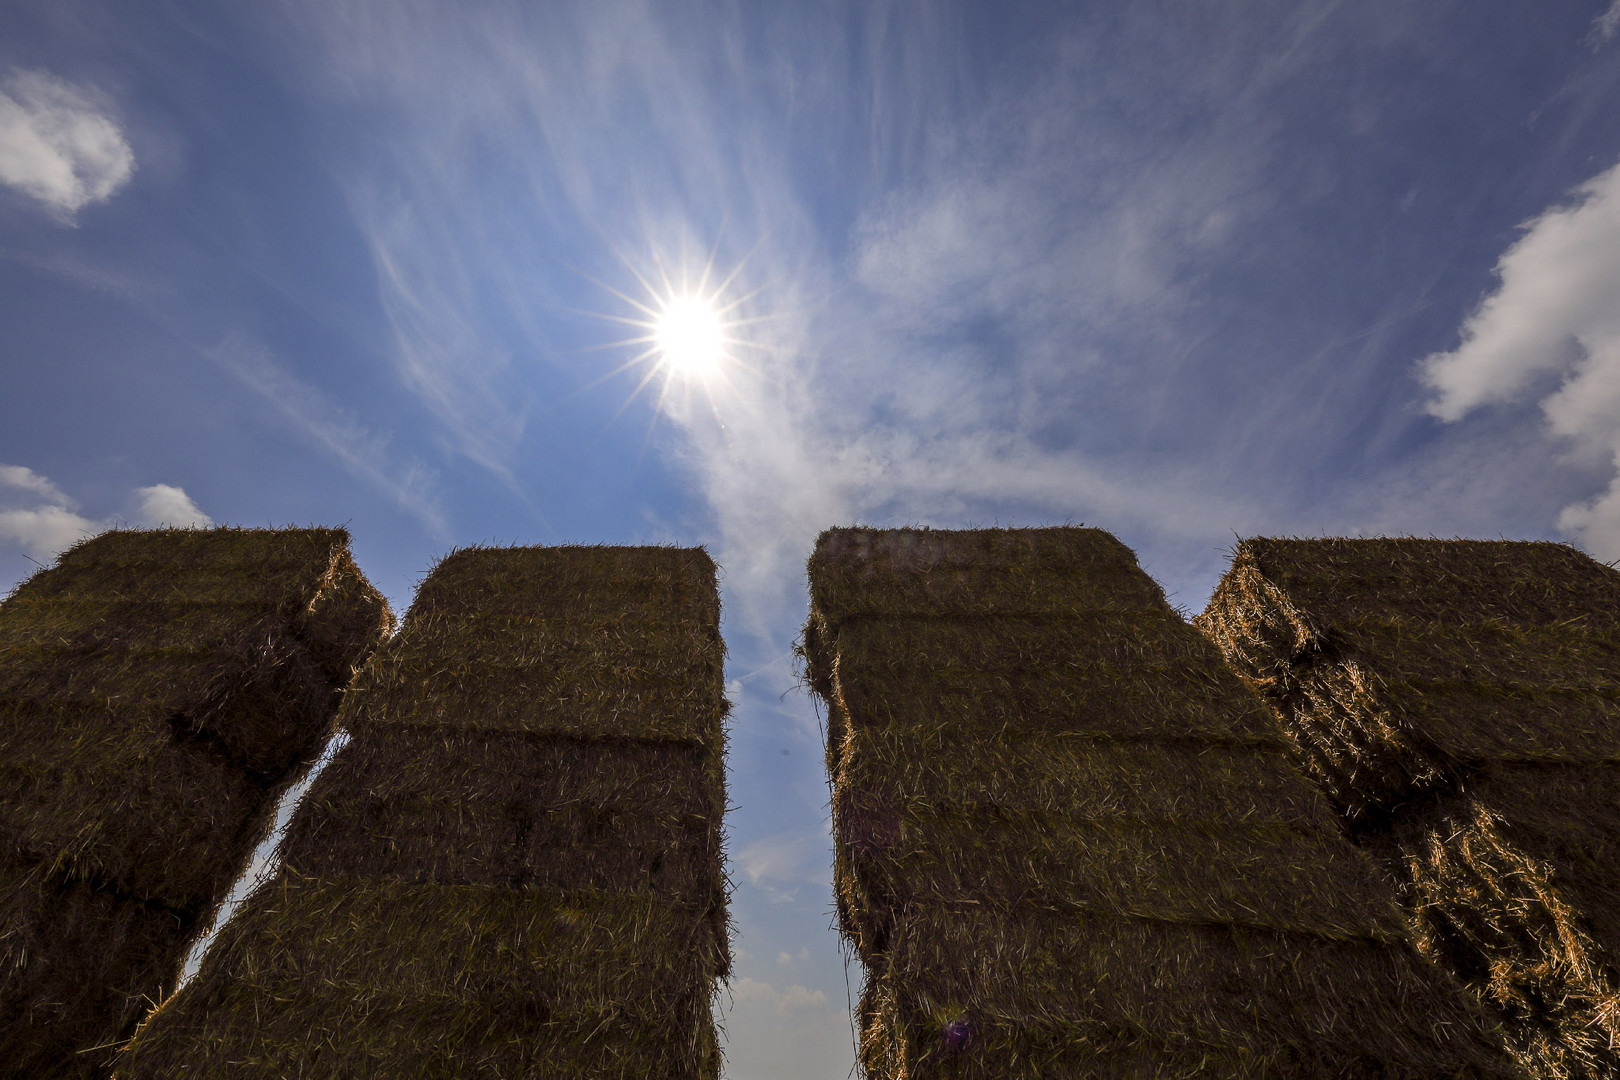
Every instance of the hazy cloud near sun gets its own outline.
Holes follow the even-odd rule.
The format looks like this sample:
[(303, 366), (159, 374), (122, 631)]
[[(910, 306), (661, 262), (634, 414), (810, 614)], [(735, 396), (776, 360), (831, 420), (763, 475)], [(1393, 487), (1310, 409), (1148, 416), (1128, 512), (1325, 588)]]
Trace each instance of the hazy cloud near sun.
[(214, 524), (182, 488), (164, 483), (136, 488), (132, 493), (134, 504), (129, 518), (115, 516), (100, 520), (88, 518), (79, 512), (78, 504), (51, 480), (24, 466), (0, 465), (0, 543), (17, 545), (37, 561), (51, 558), (76, 542), (122, 524), (145, 528), (170, 527), (207, 527)]
[[(1551, 377), (1560, 380), (1539, 402), (1551, 434), (1567, 441), (1583, 456), (1610, 460), (1620, 473), (1620, 251), (1620, 167), (1619, 163), (1576, 188), (1572, 202), (1552, 207), (1524, 226), (1522, 237), (1504, 252), (1495, 268), (1499, 284), (1462, 326), (1458, 348), (1423, 359), (1419, 375), (1437, 393), (1426, 408), (1441, 421), (1455, 422), (1488, 405), (1512, 401)], [(1618, 474), (1607, 490), (1590, 501), (1565, 508), (1558, 526), (1580, 537), (1600, 558), (1620, 558), (1620, 478)]]
[(136, 157), (119, 125), (87, 92), (43, 71), (15, 70), (0, 82), (0, 181), (43, 202), (65, 220), (71, 221), (74, 213), (89, 204), (107, 200), (132, 176)]

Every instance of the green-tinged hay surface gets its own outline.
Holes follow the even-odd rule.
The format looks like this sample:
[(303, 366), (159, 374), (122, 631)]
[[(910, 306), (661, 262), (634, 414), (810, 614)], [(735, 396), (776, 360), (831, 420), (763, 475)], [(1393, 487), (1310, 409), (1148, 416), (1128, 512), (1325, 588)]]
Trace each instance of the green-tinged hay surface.
[(224, 928), (196, 978), (144, 1025), (116, 1068), (122, 1080), (228, 1073), (245, 1077), (562, 1077), (713, 1078), (720, 1067), (709, 999), (729, 965), (721, 839), (724, 695), (714, 566), (702, 551), (662, 548), (465, 549), (446, 558), (425, 580), (402, 627), (347, 693), (340, 721), (352, 737), (311, 788), (288, 830), (278, 877)]
[(970, 532), (831, 530), (810, 560), (812, 609), (804, 647), (809, 682), (828, 704), (838, 917), (869, 972), (861, 1009), (863, 1067), (872, 1079), (948, 1077), (1442, 1077), (1515, 1075), (1483, 1013), (1409, 946), (1390, 888), (1369, 859), (1346, 842), (1320, 795), (1294, 769), (1274, 721), (1202, 638), (1177, 616), (1125, 547), (1100, 530), (1070, 528)]
[(1452, 970), (1501, 1013), (1513, 1052), (1535, 1076), (1612, 1076), (1620, 1067), (1620, 904), (1611, 883), (1620, 834), (1620, 574), (1561, 544), (1416, 540), (1252, 540), (1243, 542), (1198, 625), (1271, 703), (1304, 762), (1361, 839), (1401, 881), (1414, 928), (1425, 951)]
[(329, 731), (341, 688), (392, 625), (386, 603), (354, 568), (344, 531), (213, 529), (107, 533), (76, 546), (0, 602), (0, 899), (5, 927), (0, 933), (0, 1076), (106, 1076), (111, 1046), (131, 1032), (141, 1013), (171, 987), (191, 936), (245, 864), (279, 788)]

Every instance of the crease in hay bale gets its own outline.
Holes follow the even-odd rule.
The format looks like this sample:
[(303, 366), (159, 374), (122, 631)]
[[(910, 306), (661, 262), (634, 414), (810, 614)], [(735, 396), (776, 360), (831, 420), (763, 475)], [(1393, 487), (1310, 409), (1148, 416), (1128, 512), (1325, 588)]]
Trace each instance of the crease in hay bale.
[(1305, 766), (1343, 816), (1351, 834), (1399, 880), (1414, 935), (1424, 951), (1453, 971), (1503, 1018), (1510, 1049), (1532, 1075), (1558, 1078), (1620, 1075), (1620, 909), (1610, 884), (1620, 833), (1620, 574), (1563, 544), (1499, 541), (1254, 539), (1239, 544), (1230, 570), (1195, 623), (1270, 703)]
[(248, 859), (280, 790), (328, 734), (342, 688), (392, 626), (387, 604), (354, 567), (343, 530), (116, 530), (85, 541), (21, 584), (0, 605), (0, 1017), (0, 1060), (18, 1077), (106, 1077), (116, 1042), (130, 1035), (142, 1014), (174, 984), (189, 943)]
[(277, 876), (224, 927), (194, 981), (155, 1012), (118, 1060), (119, 1080), (221, 1073), (244, 1077), (716, 1077), (720, 1062), (710, 1000), (730, 964), (721, 824), (724, 808), (723, 658), (714, 565), (696, 548), (572, 548), (465, 549), (450, 555), (425, 579), (403, 624), (347, 693), (339, 721), (352, 737), (310, 789), (289, 827)]
[(867, 968), (861, 1006), (861, 1066), (872, 1080), (1040, 1076), (1515, 1077), (1488, 1016), (1409, 945), (1387, 881), (1341, 834), (1325, 800), (1294, 768), (1274, 723), (1208, 644), (1175, 613), (1123, 544), (1097, 529), (964, 531), (838, 529), (824, 534), (810, 562), (811, 614), (802, 646), (808, 682), (827, 705), (838, 921)]

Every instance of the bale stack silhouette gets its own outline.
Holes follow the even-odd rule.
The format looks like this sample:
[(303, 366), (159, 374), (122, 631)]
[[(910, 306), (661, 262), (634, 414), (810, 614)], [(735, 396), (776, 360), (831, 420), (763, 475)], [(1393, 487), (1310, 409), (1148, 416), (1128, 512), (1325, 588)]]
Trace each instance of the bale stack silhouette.
[(1344, 839), (1324, 800), (1296, 770), (1266, 708), (1227, 669), (1216, 650), (1176, 614), (1124, 545), (1098, 529), (956, 531), (836, 529), (823, 534), (810, 561), (811, 616), (803, 645), (810, 684), (827, 705), (839, 922), (868, 970), (860, 1005), (862, 1067), (872, 1080), (1055, 1077), (1473, 1077), (1518, 1075), (1483, 1010), (1408, 944), (1390, 887), (1367, 857)]
[(142, 1012), (174, 986), (188, 943), (244, 866), (281, 788), (329, 734), (339, 690), (392, 625), (386, 603), (354, 567), (345, 531), (212, 529), (107, 532), (68, 551), (0, 602), (0, 1077), (105, 1077), (114, 1044), (131, 1033)]
[(1399, 880), (1421, 948), (1457, 973), (1502, 1015), (1515, 1054), (1536, 1076), (1620, 1076), (1620, 979), (1620, 896), (1613, 879), (1620, 852), (1620, 574), (1567, 546), (1542, 542), (1254, 539), (1243, 542), (1199, 624), (1250, 683), (1270, 700), (1307, 767), (1343, 815), (1353, 837), (1377, 854)]
[(574, 547), (463, 550), (446, 557), (423, 583), (399, 634), (374, 658), (346, 699), (339, 721), (352, 737), (313, 786), (290, 826), (277, 876), (226, 925), (194, 981), (151, 1016), (116, 1067), (121, 1080), (194, 1076), (336, 1078), (615, 1077), (714, 1078), (720, 1065), (709, 1001), (729, 959), (720, 827), (723, 810), (723, 658), (714, 565), (699, 549)]

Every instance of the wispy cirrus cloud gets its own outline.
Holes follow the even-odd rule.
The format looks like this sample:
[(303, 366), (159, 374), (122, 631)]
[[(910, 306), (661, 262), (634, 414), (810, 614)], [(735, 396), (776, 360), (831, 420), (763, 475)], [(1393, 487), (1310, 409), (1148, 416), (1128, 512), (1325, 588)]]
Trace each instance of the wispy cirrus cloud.
[(1616, 0), (1594, 20), (1587, 39), (1590, 45), (1595, 49), (1611, 41), (1620, 31), (1620, 0)]
[(134, 174), (135, 156), (119, 124), (91, 93), (43, 71), (13, 70), (0, 84), (0, 181), (42, 202), (64, 221), (71, 224), (75, 213), (88, 205), (108, 200)]
[(249, 387), (314, 444), (335, 457), (352, 476), (379, 489), (442, 541), (448, 534), (446, 522), (435, 493), (436, 476), (423, 465), (401, 460), (390, 451), (387, 438), (368, 429), (348, 410), (330, 400), (326, 394), (302, 380), (261, 343), (240, 335), (232, 335), (206, 353)]
[[(1607, 458), (1620, 471), (1620, 302), (1620, 167), (1618, 163), (1579, 186), (1569, 201), (1552, 207), (1524, 225), (1521, 237), (1503, 253), (1495, 268), (1499, 284), (1461, 326), (1458, 348), (1426, 357), (1420, 364), (1421, 379), (1436, 393), (1426, 407), (1436, 418), (1452, 424), (1487, 406), (1512, 401), (1550, 377), (1559, 380), (1556, 389), (1545, 391), (1540, 403), (1550, 434), (1568, 441), (1586, 455)], [(1580, 537), (1603, 558), (1620, 558), (1620, 478), (1618, 474), (1605, 491), (1585, 502), (1568, 506), (1558, 520), (1560, 527)]]

